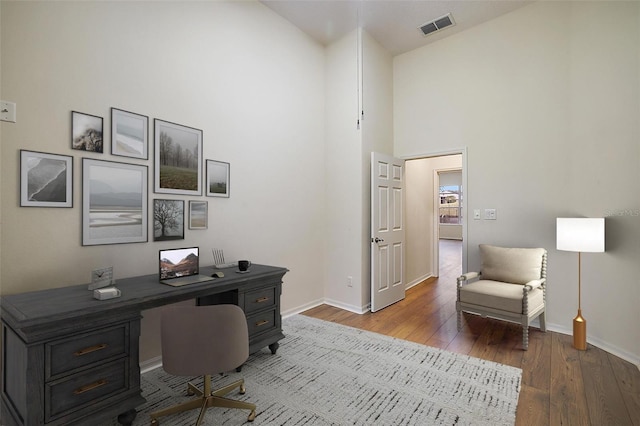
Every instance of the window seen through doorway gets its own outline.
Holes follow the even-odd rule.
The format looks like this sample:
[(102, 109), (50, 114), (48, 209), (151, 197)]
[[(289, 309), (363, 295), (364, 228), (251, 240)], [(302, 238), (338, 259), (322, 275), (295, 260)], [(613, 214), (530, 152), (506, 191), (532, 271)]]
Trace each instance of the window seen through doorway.
[(440, 224), (461, 224), (461, 186), (440, 186), (440, 193), (439, 220)]

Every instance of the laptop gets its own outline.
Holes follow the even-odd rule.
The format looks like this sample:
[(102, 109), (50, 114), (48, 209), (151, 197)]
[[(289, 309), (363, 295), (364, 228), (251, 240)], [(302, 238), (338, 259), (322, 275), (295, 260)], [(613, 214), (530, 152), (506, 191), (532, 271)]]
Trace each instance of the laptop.
[(159, 274), (161, 283), (176, 287), (191, 284), (214, 280), (213, 278), (206, 275), (199, 275), (199, 247), (192, 247), (188, 248), (172, 249), (159, 250)]

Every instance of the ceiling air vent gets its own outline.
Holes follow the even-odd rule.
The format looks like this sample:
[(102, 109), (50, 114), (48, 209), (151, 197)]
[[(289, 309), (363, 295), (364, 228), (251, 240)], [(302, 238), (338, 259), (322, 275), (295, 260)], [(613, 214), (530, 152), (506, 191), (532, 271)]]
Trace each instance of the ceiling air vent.
[(455, 25), (455, 23), (450, 12), (448, 14), (429, 22), (424, 24), (419, 27), (423, 34), (425, 36), (443, 29), (450, 26)]

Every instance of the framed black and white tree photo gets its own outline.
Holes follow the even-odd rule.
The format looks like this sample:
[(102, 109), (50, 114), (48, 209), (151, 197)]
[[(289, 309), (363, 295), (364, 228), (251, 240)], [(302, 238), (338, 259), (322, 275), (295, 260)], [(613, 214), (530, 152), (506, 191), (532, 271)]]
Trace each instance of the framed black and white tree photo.
[(154, 192), (161, 193), (187, 195), (202, 195), (201, 185), (202, 179), (202, 163), (201, 159), (202, 145), (202, 130), (176, 124), (157, 119), (154, 119), (154, 135), (155, 139), (154, 148), (155, 165), (154, 176)]
[(73, 157), (25, 150), (20, 150), (20, 206), (27, 207), (73, 207)]
[(160, 241), (184, 239), (184, 200), (154, 199), (154, 209), (153, 214), (154, 220), (153, 224), (154, 230), (154, 241)]
[(83, 246), (92, 245), (144, 242), (148, 242), (148, 215), (147, 211), (148, 171), (147, 166), (83, 158), (82, 168), (83, 180), (82, 242)]
[(115, 108), (111, 108), (111, 153), (115, 155), (143, 159), (148, 159), (148, 117), (146, 116), (122, 110)]
[(210, 160), (206, 160), (207, 183), (206, 196), (215, 197), (230, 197), (230, 164), (225, 162)]

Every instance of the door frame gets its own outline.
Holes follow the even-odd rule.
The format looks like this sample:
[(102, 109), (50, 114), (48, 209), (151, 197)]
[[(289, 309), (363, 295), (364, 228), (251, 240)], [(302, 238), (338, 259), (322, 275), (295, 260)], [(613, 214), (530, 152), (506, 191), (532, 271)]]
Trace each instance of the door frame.
[[(428, 153), (416, 155), (397, 157), (406, 161), (454, 155), (461, 154), (462, 180), (465, 201), (462, 206), (462, 214), (463, 218), (462, 225), (462, 256), (461, 265), (463, 273), (467, 271), (467, 244), (468, 238), (467, 233), (467, 229), (469, 194), (467, 174), (467, 147), (462, 148)], [(434, 225), (433, 258), (433, 271), (436, 278), (439, 274), (439, 232), (438, 227)]]

